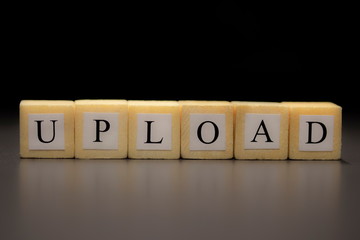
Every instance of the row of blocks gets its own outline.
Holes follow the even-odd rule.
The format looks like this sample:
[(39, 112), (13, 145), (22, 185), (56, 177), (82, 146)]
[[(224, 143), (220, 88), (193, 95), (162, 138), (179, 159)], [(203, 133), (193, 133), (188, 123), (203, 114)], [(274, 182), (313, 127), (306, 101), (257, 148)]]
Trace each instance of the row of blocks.
[(110, 158), (155, 159), (259, 159), (274, 160), (297, 159), (315, 159), (336, 160), (341, 158), (341, 145), (342, 107), (330, 102), (256, 102), (234, 101), (155, 101), (121, 100), (21, 100), (20, 105), (20, 157), (25, 158), (53, 158), (106, 159)]

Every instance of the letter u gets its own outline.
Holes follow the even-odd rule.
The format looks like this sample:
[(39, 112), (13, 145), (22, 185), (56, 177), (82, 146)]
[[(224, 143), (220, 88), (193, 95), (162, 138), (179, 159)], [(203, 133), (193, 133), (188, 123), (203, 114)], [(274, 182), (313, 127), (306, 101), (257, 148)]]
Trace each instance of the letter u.
[(52, 123), (53, 134), (51, 139), (47, 141), (45, 141), (42, 137), (41, 125), (43, 121), (44, 120), (35, 120), (35, 121), (37, 124), (37, 134), (39, 141), (41, 141), (43, 143), (52, 143), (50, 142), (54, 141), (55, 137), (55, 123), (58, 121), (56, 120), (50, 120)]

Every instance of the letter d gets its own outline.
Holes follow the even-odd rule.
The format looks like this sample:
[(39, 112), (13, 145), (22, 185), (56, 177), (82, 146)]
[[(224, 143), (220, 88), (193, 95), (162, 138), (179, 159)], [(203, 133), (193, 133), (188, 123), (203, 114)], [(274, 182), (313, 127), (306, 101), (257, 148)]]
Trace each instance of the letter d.
[[(321, 122), (315, 121), (307, 121), (308, 125), (308, 141), (305, 143), (310, 144), (316, 144), (320, 143), (324, 141), (327, 135), (327, 129), (325, 125)], [(312, 138), (313, 124), (317, 124), (321, 126), (322, 130), (322, 134), (321, 138), (317, 141), (314, 141)]]

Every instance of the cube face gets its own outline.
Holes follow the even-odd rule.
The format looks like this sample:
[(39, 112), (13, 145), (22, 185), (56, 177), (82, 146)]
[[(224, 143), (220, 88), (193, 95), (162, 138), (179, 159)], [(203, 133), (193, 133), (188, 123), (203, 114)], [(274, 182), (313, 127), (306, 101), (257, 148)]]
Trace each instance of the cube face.
[(234, 149), (234, 155), (235, 159), (257, 159), (280, 160), (284, 160), (288, 158), (288, 108), (280, 103), (270, 102), (243, 102), (233, 101), (235, 124)]
[(231, 103), (226, 101), (179, 101), (181, 108), (181, 157), (187, 159), (229, 159), (233, 158), (233, 109)]
[(126, 100), (76, 100), (75, 105), (76, 109), (75, 114), (75, 157), (80, 159), (87, 158), (105, 159), (112, 158), (127, 158), (128, 122), (128, 105)]
[(180, 110), (178, 102), (174, 101), (137, 101), (133, 100), (128, 102), (129, 104), (129, 123), (128, 154), (129, 158), (146, 159), (180, 159)]
[(342, 108), (334, 103), (326, 102), (283, 102), (283, 104), (289, 107), (290, 115), (289, 151), (289, 158), (292, 159), (317, 160), (337, 160), (341, 158), (341, 139), (342, 117)]
[(73, 101), (51, 100), (23, 100), (20, 104), (20, 156), (23, 158), (74, 158), (74, 115), (75, 107)]

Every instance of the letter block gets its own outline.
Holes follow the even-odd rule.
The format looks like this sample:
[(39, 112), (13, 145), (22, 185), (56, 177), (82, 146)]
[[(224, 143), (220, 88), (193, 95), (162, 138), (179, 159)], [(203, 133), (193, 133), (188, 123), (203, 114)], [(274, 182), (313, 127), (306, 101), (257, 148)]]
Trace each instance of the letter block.
[(76, 110), (75, 111), (75, 157), (80, 159), (89, 158), (97, 159), (122, 158), (127, 158), (128, 120), (128, 105), (126, 100), (76, 100), (75, 103)]
[(271, 102), (247, 102), (233, 101), (235, 120), (235, 129), (234, 152), (235, 159), (253, 159), (284, 160), (288, 158), (288, 108), (281, 103)]
[(25, 158), (74, 158), (74, 113), (75, 109), (73, 101), (59, 100), (22, 100), (19, 107), (20, 127), (20, 157)]
[(181, 108), (181, 157), (187, 159), (229, 159), (233, 158), (233, 108), (231, 103), (226, 101), (192, 101), (179, 101)]
[(317, 160), (337, 160), (341, 158), (341, 139), (342, 117), (342, 108), (334, 103), (328, 102), (283, 102), (283, 104), (289, 107), (290, 115), (289, 151), (289, 158), (292, 159)]
[(176, 101), (141, 101), (131, 100), (128, 101), (129, 113), (129, 123), (128, 154), (129, 158), (144, 159), (180, 159), (180, 112), (179, 103)]

